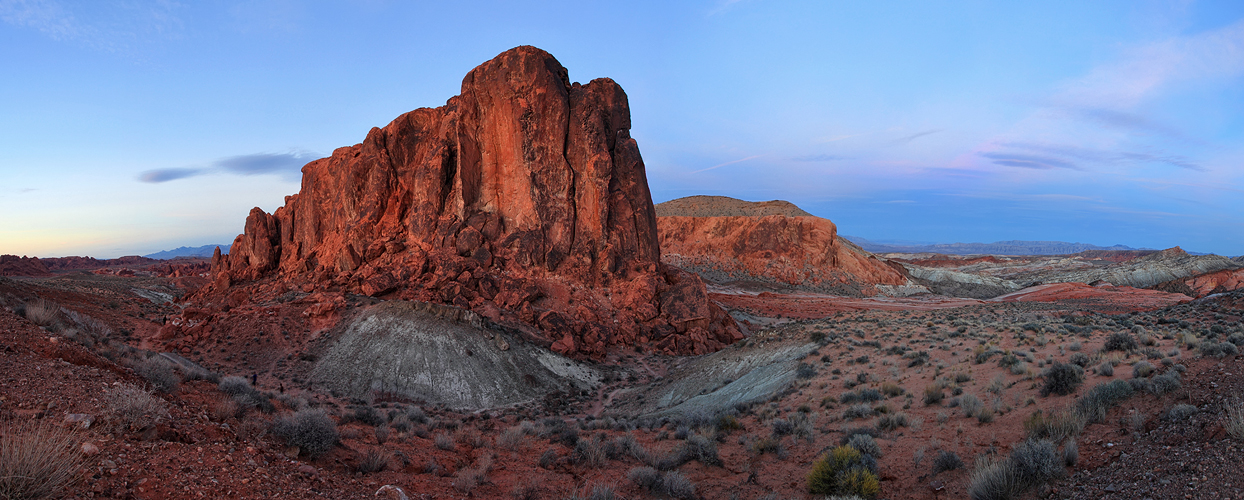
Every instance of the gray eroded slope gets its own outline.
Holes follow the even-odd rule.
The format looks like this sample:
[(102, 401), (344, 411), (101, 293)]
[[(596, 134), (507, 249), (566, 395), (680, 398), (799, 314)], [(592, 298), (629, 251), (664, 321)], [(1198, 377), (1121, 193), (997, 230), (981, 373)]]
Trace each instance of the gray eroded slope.
[(553, 392), (588, 389), (597, 385), (600, 377), (595, 369), (542, 348), (514, 339), (503, 333), (483, 327), (478, 316), (471, 312), (447, 306), (405, 301), (389, 301), (370, 307), (338, 328), (335, 341), (329, 346), (312, 371), (311, 378), (314, 383), (347, 396), (360, 398), (379, 393), (391, 394), (414, 400), (458, 409), (475, 410), (510, 406), (540, 399)]

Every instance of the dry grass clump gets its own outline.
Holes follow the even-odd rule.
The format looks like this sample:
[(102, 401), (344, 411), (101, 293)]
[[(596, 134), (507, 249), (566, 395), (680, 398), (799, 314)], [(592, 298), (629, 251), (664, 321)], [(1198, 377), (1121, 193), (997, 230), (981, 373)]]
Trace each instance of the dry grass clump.
[(1234, 438), (1238, 440), (1244, 441), (1244, 403), (1237, 399), (1231, 404), (1227, 406), (1224, 425), (1225, 430)]
[(125, 384), (108, 389), (105, 394), (105, 404), (112, 419), (117, 426), (134, 430), (142, 430), (155, 425), (169, 418), (167, 403), (146, 390), (130, 384)]
[(518, 426), (514, 426), (508, 428), (499, 435), (496, 440), (496, 444), (497, 448), (514, 451), (518, 448), (525, 436), (523, 429)]
[(382, 449), (376, 448), (371, 448), (364, 452), (361, 457), (358, 464), (355, 469), (358, 473), (368, 474), (382, 471), (388, 467), (390, 455)]
[(679, 499), (689, 499), (694, 498), (695, 486), (690, 480), (677, 471), (662, 472), (652, 467), (633, 467), (627, 474), (627, 478), (641, 488), (656, 496), (666, 496)]
[(902, 427), (908, 427), (912, 425), (912, 420), (905, 412), (897, 412), (895, 413), (889, 413), (884, 415), (878, 420), (877, 427), (884, 431), (892, 431)]
[(84, 460), (78, 449), (81, 443), (80, 438), (71, 431), (46, 422), (8, 425), (0, 429), (0, 499), (36, 499), (49, 498), (78, 481), (78, 471), (82, 469)]
[(1059, 455), (1057, 448), (1050, 440), (1028, 440), (1016, 446), (1008, 457), (998, 460), (985, 456), (978, 458), (975, 470), (970, 478), (969, 495), (972, 500), (1004, 500), (1017, 497), (1040, 484), (1060, 476), (1065, 472), (1063, 468), (1065, 457)]
[(1080, 412), (1073, 410), (1064, 410), (1045, 416), (1041, 410), (1037, 410), (1023, 423), (1029, 439), (1047, 439), (1053, 441), (1059, 441), (1079, 435), (1083, 430), (1086, 424), (1086, 419)]
[(487, 474), (492, 471), (493, 463), (492, 455), (486, 454), (479, 459), (473, 467), (464, 468), (458, 471), (453, 486), (459, 491), (463, 493), (468, 494), (482, 483), (487, 480)]
[(39, 298), (25, 305), (25, 318), (34, 323), (42, 327), (51, 328), (56, 324), (59, 318), (60, 306), (53, 301), (41, 298)]

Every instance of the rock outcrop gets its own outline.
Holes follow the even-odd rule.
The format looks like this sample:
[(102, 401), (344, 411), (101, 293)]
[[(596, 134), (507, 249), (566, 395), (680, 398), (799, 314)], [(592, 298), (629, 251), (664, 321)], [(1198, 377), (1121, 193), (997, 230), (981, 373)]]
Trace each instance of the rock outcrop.
[(44, 263), (38, 257), (33, 257), (10, 255), (0, 255), (0, 276), (46, 276), (50, 275), (49, 271)]
[(1039, 281), (1046, 283), (1075, 282), (1090, 284), (1103, 282), (1118, 286), (1127, 286), (1139, 288), (1147, 288), (1166, 282), (1227, 269), (1238, 269), (1241, 265), (1225, 257), (1214, 255), (1193, 256), (1188, 254), (1179, 247), (1173, 247), (1146, 256), (1107, 266), (1067, 272), (1058, 272), (1038, 277)]
[(754, 204), (723, 197), (696, 197), (675, 200), (658, 205), (658, 231), (663, 262), (693, 271), (714, 282), (753, 281), (782, 284), (799, 288), (855, 296), (876, 294), (875, 285), (899, 286), (909, 284), (901, 266), (883, 261), (838, 237), (836, 226), (827, 219), (811, 216), (789, 202), (775, 201)]
[(422, 108), (402, 115), (383, 128), (373, 128), (361, 144), (342, 148), (303, 167), (302, 189), (272, 214), (253, 208), (227, 255), (212, 256), (213, 285), (202, 293), (206, 296), (264, 279), (308, 291), (328, 287), (358, 294), (452, 304), (523, 332), (530, 339), (563, 354), (602, 355), (612, 345), (640, 346), (676, 354), (708, 353), (742, 338), (736, 322), (709, 300), (700, 277), (661, 264), (656, 229), (657, 223), (637, 142), (629, 136), (630, 118), (626, 95), (617, 83), (605, 77), (584, 85), (569, 82), (567, 70), (547, 52), (527, 46), (512, 49), (473, 69), (462, 81), (461, 93), (439, 108)]
[(1194, 298), (1201, 298), (1213, 294), (1228, 292), (1244, 288), (1244, 268), (1239, 269), (1227, 269), (1203, 274), (1188, 278), (1172, 280), (1150, 287), (1154, 289), (1175, 293), (1181, 293)]

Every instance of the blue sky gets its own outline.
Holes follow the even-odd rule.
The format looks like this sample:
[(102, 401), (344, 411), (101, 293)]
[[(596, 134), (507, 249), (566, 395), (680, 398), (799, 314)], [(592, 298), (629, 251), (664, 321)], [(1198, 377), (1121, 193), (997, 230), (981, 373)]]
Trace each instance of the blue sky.
[(112, 257), (233, 240), (253, 205), (271, 211), (297, 190), (301, 164), (362, 140), (369, 129), (417, 107), (438, 106), (458, 92), (461, 79), (472, 67), (515, 45), (536, 45), (556, 55), (576, 82), (611, 76), (629, 93), (634, 137), (640, 142), (655, 203), (692, 194), (726, 195), (749, 200), (786, 199), (835, 222), (842, 233), (870, 238), (927, 241), (1057, 240), (1161, 248), (1173, 246), (1228, 255), (1244, 254), (1244, 16), (1244, 2), (1002, 2), (785, 2), (756, 0), (692, 2), (332, 2), (0, 1), (0, 134), (0, 254)]

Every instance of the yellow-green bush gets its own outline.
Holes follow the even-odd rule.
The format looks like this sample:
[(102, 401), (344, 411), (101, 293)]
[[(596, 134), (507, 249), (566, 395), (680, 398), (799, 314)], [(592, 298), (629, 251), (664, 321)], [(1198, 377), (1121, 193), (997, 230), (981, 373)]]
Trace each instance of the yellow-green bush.
[(808, 475), (807, 482), (809, 493), (816, 495), (854, 495), (866, 498), (876, 497), (880, 490), (877, 476), (864, 465), (862, 452), (849, 445), (843, 445), (835, 448), (828, 453), (821, 456), (814, 464)]

